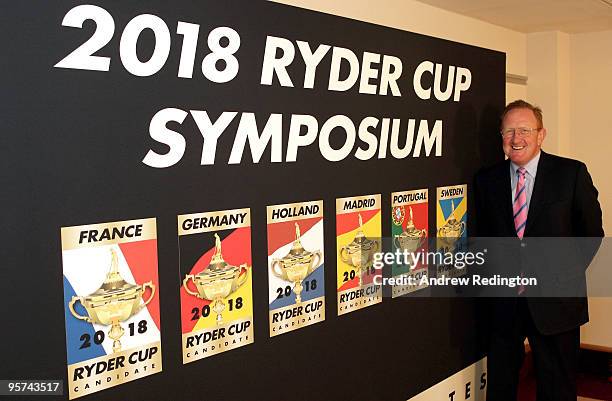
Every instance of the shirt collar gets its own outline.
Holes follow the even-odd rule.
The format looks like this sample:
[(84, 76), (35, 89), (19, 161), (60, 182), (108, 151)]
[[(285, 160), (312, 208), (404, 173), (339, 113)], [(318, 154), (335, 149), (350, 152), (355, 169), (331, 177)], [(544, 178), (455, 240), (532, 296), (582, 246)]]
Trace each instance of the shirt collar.
[[(531, 159), (524, 167), (529, 175), (532, 177), (536, 177), (538, 167), (538, 163), (541, 155), (541, 151), (539, 151), (536, 156)], [(511, 162), (511, 167), (513, 175), (516, 175), (516, 172), (518, 169), (520, 167), (513, 162)]]

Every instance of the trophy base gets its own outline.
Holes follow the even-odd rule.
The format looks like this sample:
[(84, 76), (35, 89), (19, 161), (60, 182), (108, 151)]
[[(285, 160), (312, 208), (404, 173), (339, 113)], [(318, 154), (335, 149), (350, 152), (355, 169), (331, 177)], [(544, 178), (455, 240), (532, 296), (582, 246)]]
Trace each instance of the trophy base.
[(296, 296), (296, 303), (301, 303), (302, 299), (301, 298), (301, 293), (303, 289), (302, 282), (301, 280), (296, 282), (295, 283), (293, 290)]
[(115, 353), (120, 351), (121, 349), (121, 343), (119, 340), (123, 335), (124, 334), (124, 330), (118, 322), (114, 322), (109, 332), (109, 337), (114, 340), (113, 343), (113, 352)]
[(225, 307), (225, 305), (222, 299), (218, 299), (214, 301), (213, 300), (212, 310), (217, 314), (216, 319), (216, 324), (220, 326), (223, 322), (222, 312), (224, 311)]

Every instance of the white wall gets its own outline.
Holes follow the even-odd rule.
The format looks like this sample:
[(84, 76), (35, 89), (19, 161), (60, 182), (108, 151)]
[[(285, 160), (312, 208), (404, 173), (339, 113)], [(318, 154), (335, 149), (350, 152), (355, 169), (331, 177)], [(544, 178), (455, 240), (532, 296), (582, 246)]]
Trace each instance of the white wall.
[(609, 151), (612, 147), (612, 136), (607, 134), (612, 127), (612, 117), (610, 96), (612, 92), (612, 31), (577, 34), (568, 34), (560, 32), (544, 32), (527, 34), (527, 74), (528, 78), (527, 99), (543, 108), (545, 125), (549, 133), (543, 146), (548, 151), (584, 161), (587, 165), (600, 194), (600, 200), (604, 213), (604, 227), (606, 231), (612, 230), (612, 214), (606, 212), (612, 209), (612, 182), (609, 178)]
[[(599, 199), (603, 209), (604, 229), (609, 236), (612, 230), (612, 180), (610, 176), (612, 141), (612, 74), (612, 30), (594, 33), (574, 34), (570, 36), (570, 71), (569, 90), (571, 95), (570, 102), (569, 142), (570, 156), (586, 162), (595, 183), (600, 193)], [(582, 341), (600, 347), (604, 347), (612, 350), (612, 324), (611, 320), (612, 298), (589, 298), (591, 322), (582, 328)], [(604, 263), (603, 268), (611, 268), (607, 263), (612, 256), (599, 253), (596, 263)]]
[(572, 156), (586, 162), (600, 193), (600, 199), (604, 212), (604, 228), (606, 232), (610, 233), (612, 229), (612, 214), (608, 212), (612, 207), (612, 181), (610, 177), (612, 138), (612, 31), (570, 35), (570, 90), (571, 96), (570, 147)]
[(570, 55), (569, 34), (556, 31), (527, 34), (527, 73), (528, 79), (527, 98), (531, 103), (539, 105), (543, 110), (545, 127), (548, 133), (543, 146), (544, 150), (559, 155), (570, 156), (569, 141), (570, 101), (569, 85), (570, 79)]

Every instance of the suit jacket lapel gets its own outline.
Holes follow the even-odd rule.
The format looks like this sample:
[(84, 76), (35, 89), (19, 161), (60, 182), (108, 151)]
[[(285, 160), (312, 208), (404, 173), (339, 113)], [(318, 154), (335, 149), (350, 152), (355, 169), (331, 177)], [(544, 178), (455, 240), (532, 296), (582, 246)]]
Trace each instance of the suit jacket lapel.
[(546, 195), (548, 192), (546, 185), (551, 183), (550, 175), (551, 171), (550, 160), (545, 152), (541, 151), (541, 153), (531, 198), (529, 206), (527, 221), (524, 235), (527, 236), (534, 223), (545, 204)]
[(501, 195), (503, 219), (508, 225), (508, 232), (516, 234), (512, 210), (513, 200), (513, 191), (511, 187), (510, 172), (510, 160), (505, 160), (507, 161), (500, 166), (502, 166), (497, 173), (499, 178), (494, 181), (498, 184), (497, 192)]

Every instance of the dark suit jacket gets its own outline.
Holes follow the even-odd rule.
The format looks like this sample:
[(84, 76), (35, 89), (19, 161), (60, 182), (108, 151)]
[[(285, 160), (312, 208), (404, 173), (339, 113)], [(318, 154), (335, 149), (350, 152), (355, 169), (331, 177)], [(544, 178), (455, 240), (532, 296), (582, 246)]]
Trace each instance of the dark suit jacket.
[[(603, 234), (601, 209), (597, 199), (598, 193), (584, 163), (541, 152), (537, 173), (530, 202), (526, 227), (522, 242), (518, 239), (515, 230), (512, 209), (513, 196), (510, 181), (510, 161), (506, 160), (491, 167), (480, 171), (475, 178), (476, 229), (478, 237), (499, 237), (499, 248), (504, 250), (491, 257), (499, 257), (500, 262), (491, 270), (507, 276), (521, 273), (528, 277), (537, 277), (539, 286), (530, 289), (525, 293), (532, 318), (539, 332), (546, 335), (559, 333), (576, 327), (588, 321), (588, 307), (586, 297), (585, 271), (598, 248)], [(504, 310), (510, 303), (501, 301), (494, 304), (492, 313), (499, 319), (512, 311)]]

